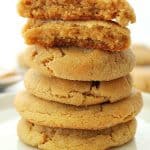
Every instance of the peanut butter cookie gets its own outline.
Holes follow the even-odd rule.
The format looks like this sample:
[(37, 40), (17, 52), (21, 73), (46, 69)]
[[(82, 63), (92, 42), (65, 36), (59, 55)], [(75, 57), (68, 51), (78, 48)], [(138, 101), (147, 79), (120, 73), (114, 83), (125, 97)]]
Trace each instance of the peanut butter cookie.
[(20, 0), (18, 7), (18, 10), (21, 16), (26, 17), (40, 19), (45, 19), (72, 20), (114, 20), (123, 26), (127, 26), (129, 22), (134, 23), (136, 19), (135, 14), (132, 8), (126, 0), (79, 0), (47, 0)]
[(134, 120), (130, 121), (126, 123), (115, 126), (108, 129), (101, 130), (97, 131), (87, 130), (78, 130), (68, 129), (50, 128), (33, 124), (24, 120), (21, 120), (18, 125), (18, 134), (20, 139), (26, 144), (30, 145), (39, 149), (48, 150), (93, 150), (105, 150), (109, 148), (119, 146), (124, 144), (131, 140), (134, 137), (136, 129), (136, 121)]
[(98, 21), (69, 21), (63, 22), (65, 21), (60, 21), (42, 20), (30, 19), (24, 28), (23, 33), (23, 35), (27, 44), (37, 44), (46, 47), (56, 47), (73, 46), (83, 48), (101, 49), (103, 50), (116, 51), (125, 50), (129, 48), (130, 44), (130, 32), (127, 28), (123, 27), (120, 26), (112, 22)]
[(146, 92), (150, 92), (150, 66), (144, 66), (146, 67), (142, 66), (144, 67), (138, 67), (134, 68), (134, 69), (131, 74), (133, 78), (133, 84), (134, 86), (142, 91)]
[(38, 125), (41, 125), (51, 127), (67, 128), (76, 129), (89, 129), (99, 130), (107, 128), (114, 126), (118, 124), (127, 122), (133, 119), (138, 113), (141, 109), (142, 105), (142, 98), (140, 93), (136, 91), (134, 91), (131, 95), (131, 96), (118, 102), (112, 104), (108, 103), (90, 106), (79, 107), (75, 106), (67, 105), (59, 103), (44, 100), (39, 98), (32, 95), (27, 92), (22, 92), (17, 95), (15, 101), (15, 105), (17, 110), (21, 115), (23, 118), (29, 121)]
[(74, 81), (62, 79), (54, 77), (48, 77), (41, 74), (36, 71), (36, 70), (30, 69), (26, 74), (24, 80), (26, 89), (31, 93), (36, 96), (42, 98), (46, 100), (54, 101), (62, 103), (74, 105), (79, 106), (84, 106), (107, 102), (111, 102), (112, 103), (120, 100), (127, 97), (131, 94), (132, 88), (132, 81), (130, 76), (126, 76), (115, 80), (109, 81), (103, 81), (101, 82), (97, 81), (93, 82), (83, 81)]
[(60, 78), (71, 80), (88, 81), (108, 81), (122, 77), (128, 75), (132, 70), (135, 65), (135, 58), (132, 51), (128, 50), (120, 52), (113, 52), (105, 51), (94, 49), (80, 49), (72, 47), (73, 48), (45, 48), (37, 46), (31, 46), (27, 48), (26, 53), (26, 58), (29, 66), (48, 76), (54, 76)]

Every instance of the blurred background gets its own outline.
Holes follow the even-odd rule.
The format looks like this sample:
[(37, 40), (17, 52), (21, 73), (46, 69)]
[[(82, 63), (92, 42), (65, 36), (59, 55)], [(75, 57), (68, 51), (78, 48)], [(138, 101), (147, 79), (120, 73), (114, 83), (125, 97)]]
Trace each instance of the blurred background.
[[(21, 35), (21, 30), (26, 20), (27, 19), (22, 18), (17, 14), (16, 5), (18, 1), (19, 0), (2, 0), (0, 6), (0, 16), (1, 20), (0, 27), (0, 68), (1, 70), (6, 69), (14, 69), (18, 68), (17, 58), (19, 53), (24, 50), (25, 45), (23, 39)], [(132, 37), (132, 42), (135, 43), (140, 43), (148, 45), (150, 45), (150, 7), (150, 1), (148, 0), (141, 1), (141, 0), (136, 1), (134, 0), (129, 0), (129, 1), (134, 8), (137, 16), (137, 23), (135, 24), (130, 25), (129, 28), (131, 29)]]

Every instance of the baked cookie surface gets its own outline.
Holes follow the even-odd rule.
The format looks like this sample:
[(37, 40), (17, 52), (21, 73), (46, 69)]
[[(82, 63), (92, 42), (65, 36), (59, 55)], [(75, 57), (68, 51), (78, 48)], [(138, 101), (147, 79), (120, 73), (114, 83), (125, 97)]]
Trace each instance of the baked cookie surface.
[(45, 19), (72, 20), (114, 20), (123, 26), (127, 26), (129, 22), (134, 23), (136, 19), (135, 14), (132, 8), (126, 0), (94, 0), (96, 1), (90, 0), (79, 0), (81, 1), (75, 0), (48, 0), (50, 1), (44, 0), (20, 0), (18, 7), (18, 10), (21, 16), (26, 17), (42, 19)]
[(26, 53), (26, 58), (29, 66), (48, 76), (54, 76), (60, 78), (71, 80), (88, 81), (108, 81), (122, 77), (128, 75), (132, 70), (135, 65), (135, 58), (132, 51), (128, 50), (120, 52), (111, 52), (94, 49), (95, 50), (87, 49), (80, 49), (72, 47), (73, 48), (45, 48), (37, 46), (31, 46), (27, 48)]
[(79, 106), (84, 106), (96, 104), (101, 103), (108, 102), (108, 101), (112, 103), (120, 100), (127, 97), (131, 94), (132, 88), (132, 81), (130, 76), (126, 76), (115, 80), (98, 82), (99, 81), (92, 82), (74, 81), (62, 79), (54, 77), (48, 77), (41, 74), (37, 71), (33, 69), (31, 69), (26, 73), (24, 81), (26, 89), (31, 93), (36, 96), (42, 98), (46, 100), (54, 101), (62, 103), (74, 105)]
[(35, 44), (40, 45), (46, 47), (64, 47), (73, 46), (83, 48), (101, 49), (103, 50), (116, 51), (125, 50), (129, 48), (131, 41), (130, 36), (130, 32), (127, 28), (123, 27), (120, 26), (112, 22), (98, 21), (69, 21), (63, 22), (65, 21), (60, 21), (42, 20), (30, 19), (26, 25), (25, 26), (23, 31), (23, 35), (27, 44)]
[(133, 45), (133, 51), (136, 57), (136, 64), (139, 65), (150, 65), (150, 48), (144, 45), (140, 45), (136, 44), (137, 45)]
[(108, 103), (90, 106), (83, 107), (79, 107), (68, 105), (58, 103), (44, 100), (39, 98), (32, 95), (27, 92), (22, 92), (17, 95), (15, 101), (15, 105), (17, 110), (23, 118), (29, 121), (38, 125), (41, 125), (51, 127), (67, 128), (76, 129), (91, 129), (98, 130), (108, 128), (114, 126), (118, 124), (127, 122), (133, 119), (141, 109), (142, 105), (142, 98), (140, 93), (134, 91), (131, 95), (131, 96), (118, 102), (112, 104)]
[(142, 91), (146, 92), (150, 92), (150, 66), (141, 66), (143, 67), (138, 67), (134, 68), (134, 69), (131, 74), (133, 78), (133, 84), (134, 86)]
[(129, 141), (134, 137), (136, 129), (136, 122), (135, 120), (122, 124), (116, 126), (111, 128), (99, 131), (82, 130), (64, 129), (50, 128), (36, 125), (28, 122), (22, 119), (19, 123), (18, 126), (18, 135), (21, 140), (26, 144), (36, 147), (40, 149), (49, 150), (93, 150), (91, 149), (98, 150), (105, 150), (112, 147), (119, 146), (123, 145)]

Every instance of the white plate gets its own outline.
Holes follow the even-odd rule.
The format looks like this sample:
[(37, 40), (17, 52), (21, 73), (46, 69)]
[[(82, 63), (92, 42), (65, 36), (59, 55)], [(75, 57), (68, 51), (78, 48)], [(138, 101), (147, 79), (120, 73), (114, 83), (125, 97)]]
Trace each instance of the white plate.
[[(0, 98), (0, 150), (36, 150), (21, 143), (18, 138), (16, 133), (16, 129), (17, 123), (19, 119), (19, 115), (16, 112), (13, 106), (13, 102), (14, 96), (13, 94), (1, 95)], [(138, 117), (138, 126), (137, 133), (134, 140), (131, 142), (119, 148), (115, 148), (112, 150), (149, 150), (150, 148), (150, 95), (148, 94), (143, 94), (144, 102), (144, 106), (142, 111)]]

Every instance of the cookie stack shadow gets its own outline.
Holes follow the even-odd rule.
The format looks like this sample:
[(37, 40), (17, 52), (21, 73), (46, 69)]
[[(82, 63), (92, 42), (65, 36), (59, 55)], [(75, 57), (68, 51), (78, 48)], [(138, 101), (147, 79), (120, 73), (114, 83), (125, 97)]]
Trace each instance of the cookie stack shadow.
[(20, 92), (15, 99), (15, 106), (22, 118), (19, 122), (18, 127), (18, 136), (24, 143), (44, 150), (104, 150), (113, 147), (120, 146), (130, 141), (134, 137), (136, 130), (136, 122), (135, 117), (141, 109), (142, 105), (142, 98), (140, 93), (132, 88), (132, 81), (130, 73), (135, 65), (135, 58), (130, 48), (130, 33), (129, 29), (125, 27), (130, 22), (135, 22), (135, 16), (133, 10), (126, 0), (114, 0), (87, 1), (83, 0), (65, 1), (58, 0), (52, 1), (41, 0), (37, 1), (33, 0), (20, 0), (18, 8), (21, 16), (30, 18), (24, 28), (23, 33), (24, 38), (28, 46), (25, 53), (25, 58), (30, 68), (26, 74), (24, 80), (26, 91)]

